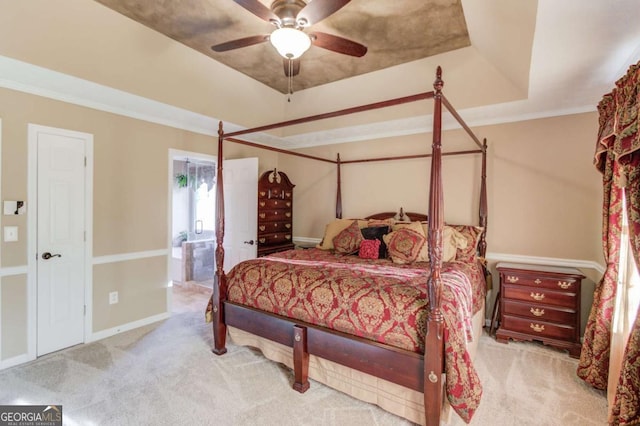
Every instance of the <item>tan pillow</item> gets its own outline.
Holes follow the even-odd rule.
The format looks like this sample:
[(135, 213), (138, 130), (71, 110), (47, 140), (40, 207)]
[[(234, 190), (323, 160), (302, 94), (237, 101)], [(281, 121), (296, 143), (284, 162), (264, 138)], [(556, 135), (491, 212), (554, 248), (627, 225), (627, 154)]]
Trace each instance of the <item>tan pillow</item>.
[(398, 222), (393, 225), (392, 230), (396, 231), (400, 229), (409, 229), (414, 231), (420, 234), (425, 237), (426, 241), (422, 247), (415, 261), (420, 262), (429, 262), (428, 245), (428, 235), (425, 231), (421, 223), (417, 221), (416, 222), (402, 223)]
[[(467, 238), (455, 228), (445, 225), (443, 231), (443, 262), (448, 262), (453, 261), (456, 257), (457, 249), (465, 249), (467, 246)], [(418, 232), (422, 232), (427, 241), (419, 255), (417, 261), (429, 261), (428, 252), (428, 222), (412, 222), (408, 224), (404, 223), (397, 223), (393, 228), (396, 230), (402, 228), (408, 228)], [(420, 225), (421, 231), (418, 230), (418, 224)]]
[(339, 233), (351, 225), (355, 221), (352, 219), (336, 219), (325, 226), (325, 231), (324, 236), (322, 242), (315, 247), (323, 250), (329, 250), (334, 249), (333, 240)]
[(459, 235), (455, 235), (459, 233), (449, 226), (445, 226), (443, 232), (443, 262), (449, 262), (455, 259), (457, 251), (458, 245), (457, 247)]

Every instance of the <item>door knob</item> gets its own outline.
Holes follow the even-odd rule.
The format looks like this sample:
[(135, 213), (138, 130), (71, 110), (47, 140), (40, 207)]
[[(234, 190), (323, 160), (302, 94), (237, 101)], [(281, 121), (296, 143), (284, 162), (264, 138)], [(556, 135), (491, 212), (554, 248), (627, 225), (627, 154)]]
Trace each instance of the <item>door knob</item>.
[(46, 252), (42, 254), (42, 258), (46, 260), (47, 260), (53, 257), (62, 257), (61, 254), (53, 254), (53, 256), (50, 252)]
[(244, 241), (244, 244), (252, 245), (254, 244), (254, 240), (249, 240), (251, 241)]

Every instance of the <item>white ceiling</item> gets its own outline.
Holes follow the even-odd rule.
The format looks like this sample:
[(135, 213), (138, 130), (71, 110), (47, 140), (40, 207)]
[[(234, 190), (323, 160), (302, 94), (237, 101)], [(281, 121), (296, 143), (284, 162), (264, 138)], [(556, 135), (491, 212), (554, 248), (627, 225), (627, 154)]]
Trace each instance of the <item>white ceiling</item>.
[[(424, 76), (431, 82), (435, 65), (443, 65), (445, 76), (445, 92), (469, 125), (473, 126), (591, 111), (595, 111), (600, 97), (612, 89), (616, 80), (624, 74), (628, 66), (640, 61), (640, 0), (462, 0), (472, 46), (429, 58), (302, 91), (284, 109), (284, 119), (328, 111), (313, 111), (313, 104), (331, 105), (329, 111), (364, 103), (382, 100), (428, 90)], [(126, 87), (117, 87), (86, 75), (81, 78), (50, 70), (47, 64), (22, 63), (14, 51), (0, 58), (0, 86), (7, 87), (206, 134), (213, 134), (218, 119), (190, 109), (167, 104), (129, 93)], [(306, 126), (293, 130), (284, 137), (261, 135), (247, 139), (287, 148), (361, 140), (397, 134), (409, 134), (430, 130), (429, 117), (424, 115), (424, 109), (407, 109), (395, 114), (337, 122), (334, 129)], [(377, 87), (376, 93), (344, 93), (350, 87)], [(407, 75), (421, 75), (419, 82), (405, 81)], [(228, 132), (241, 127), (243, 123), (225, 125)], [(445, 121), (445, 129), (454, 125)], [(5, 54), (0, 42), (0, 55)]]

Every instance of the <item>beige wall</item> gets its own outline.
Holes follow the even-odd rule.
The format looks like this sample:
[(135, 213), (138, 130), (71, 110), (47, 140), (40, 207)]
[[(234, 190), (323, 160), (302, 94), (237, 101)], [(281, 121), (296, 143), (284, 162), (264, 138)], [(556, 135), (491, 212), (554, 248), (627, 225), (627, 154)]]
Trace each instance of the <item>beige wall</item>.
[[(594, 142), (597, 129), (597, 113), (590, 113), (474, 128), (478, 137), (487, 138), (489, 146), (487, 172), (489, 221), (487, 238), (489, 255), (495, 254), (498, 259), (501, 254), (565, 259), (603, 263), (600, 239), (601, 231), (601, 178), (592, 165)], [(389, 162), (346, 165), (342, 167), (343, 217), (361, 217), (375, 212), (399, 210), (427, 212), (430, 159), (415, 159)], [(336, 166), (290, 156), (282, 155), (279, 164), (295, 184), (294, 236), (299, 237), (321, 238), (326, 224), (335, 215)], [(444, 157), (443, 164), (445, 220), (451, 223), (478, 224), (479, 185), (474, 182), (480, 176), (480, 156)], [(431, 134), (409, 136), (311, 148), (300, 151), (333, 160), (339, 152), (343, 161), (355, 159), (424, 153), (430, 152)], [(583, 282), (582, 305), (583, 329), (591, 305), (595, 279), (599, 280), (599, 273), (592, 269), (582, 269), (588, 278)], [(461, 130), (444, 132), (443, 143), (445, 150), (466, 149), (474, 146)], [(489, 303), (491, 308), (495, 295), (494, 291)]]
[[(0, 117), (2, 121), (2, 174), (0, 178), (3, 199), (27, 200), (27, 126), (31, 123), (94, 134), (93, 241), (93, 255), (97, 257), (166, 249), (169, 241), (168, 194), (168, 165), (169, 149), (216, 155), (218, 141), (214, 138), (10, 90), (0, 88)], [(165, 256), (95, 265), (93, 269), (93, 333), (166, 312), (168, 275)], [(26, 295), (26, 275), (2, 278), (2, 360), (26, 350)], [(24, 267), (27, 263), (26, 241), (30, 232), (25, 216), (2, 216), (2, 225), (18, 225), (20, 241), (16, 243), (2, 243), (0, 267)], [(226, 144), (225, 158), (259, 157), (260, 172), (279, 166), (277, 154), (235, 144)], [(107, 304), (110, 291), (119, 291), (119, 304)]]
[(19, 276), (0, 277), (0, 299), (2, 302), (0, 305), (0, 333), (2, 340), (0, 343), (2, 350), (0, 354), (0, 360), (6, 360), (23, 354), (27, 352), (27, 298), (26, 275)]
[[(487, 138), (489, 146), (487, 174), (489, 220), (487, 241), (490, 252), (602, 262), (600, 239), (601, 220), (600, 215), (601, 191), (600, 176), (591, 165), (598, 116), (594, 113), (583, 114), (475, 128), (478, 136)], [(397, 210), (402, 206), (407, 210), (427, 212), (430, 159), (413, 159), (389, 162), (342, 165), (343, 205), (345, 217), (359, 217), (379, 211)], [(321, 238), (325, 223), (334, 216), (336, 176), (335, 166), (283, 154), (279, 160), (281, 169), (286, 171), (296, 186), (295, 192), (294, 231), (297, 236)], [(467, 155), (443, 158), (445, 220), (451, 223), (476, 223), (480, 184), (473, 181), (480, 176), (480, 156)], [(430, 151), (431, 135), (409, 136), (310, 148), (301, 152), (332, 159), (339, 153), (343, 161), (362, 158), (424, 153)], [(444, 132), (443, 143), (445, 149), (467, 149), (474, 146), (460, 130)]]

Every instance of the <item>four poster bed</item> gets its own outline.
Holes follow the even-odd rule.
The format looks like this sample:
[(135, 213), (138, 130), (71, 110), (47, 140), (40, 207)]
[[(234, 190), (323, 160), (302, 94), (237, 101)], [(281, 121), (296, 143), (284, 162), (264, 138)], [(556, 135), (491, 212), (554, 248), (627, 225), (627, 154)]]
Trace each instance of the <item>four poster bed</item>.
[[(481, 387), (470, 358), (483, 324), (487, 272), (483, 264), (486, 247), (487, 204), (486, 195), (486, 140), (481, 143), (442, 94), (443, 83), (439, 66), (433, 91), (335, 112), (225, 134), (221, 122), (219, 128), (216, 212), (216, 270), (213, 293), (208, 312), (213, 324), (213, 352), (219, 356), (226, 352), (226, 337), (228, 332), (236, 343), (260, 348), (266, 356), (294, 368), (294, 389), (302, 393), (309, 388), (309, 377), (418, 423), (439, 425), (446, 397), (457, 413), (468, 423), (479, 402)], [(338, 186), (335, 218), (342, 218), (340, 170), (347, 163), (431, 157), (431, 170), (428, 215), (400, 212), (400, 219), (410, 218), (411, 223), (392, 225), (397, 235), (412, 236), (412, 250), (419, 246), (421, 259), (414, 249), (414, 262), (396, 262), (396, 258), (367, 259), (323, 249), (293, 250), (243, 262), (224, 274), (224, 240), (223, 141), (228, 141), (265, 148), (236, 138), (241, 135), (425, 99), (434, 99), (432, 154), (345, 161), (325, 159), (273, 148), (268, 149), (337, 165)], [(480, 187), (479, 226), (445, 226), (443, 218), (442, 155), (482, 154), (482, 169)], [(475, 150), (442, 153), (441, 148), (441, 121), (443, 104), (478, 146)], [(374, 221), (377, 226), (397, 214), (393, 212), (373, 215), (360, 221), (349, 220), (341, 235), (355, 227), (357, 234)], [(452, 232), (471, 243), (453, 247), (453, 256), (443, 260)], [(389, 249), (395, 248), (393, 241), (385, 236)]]

